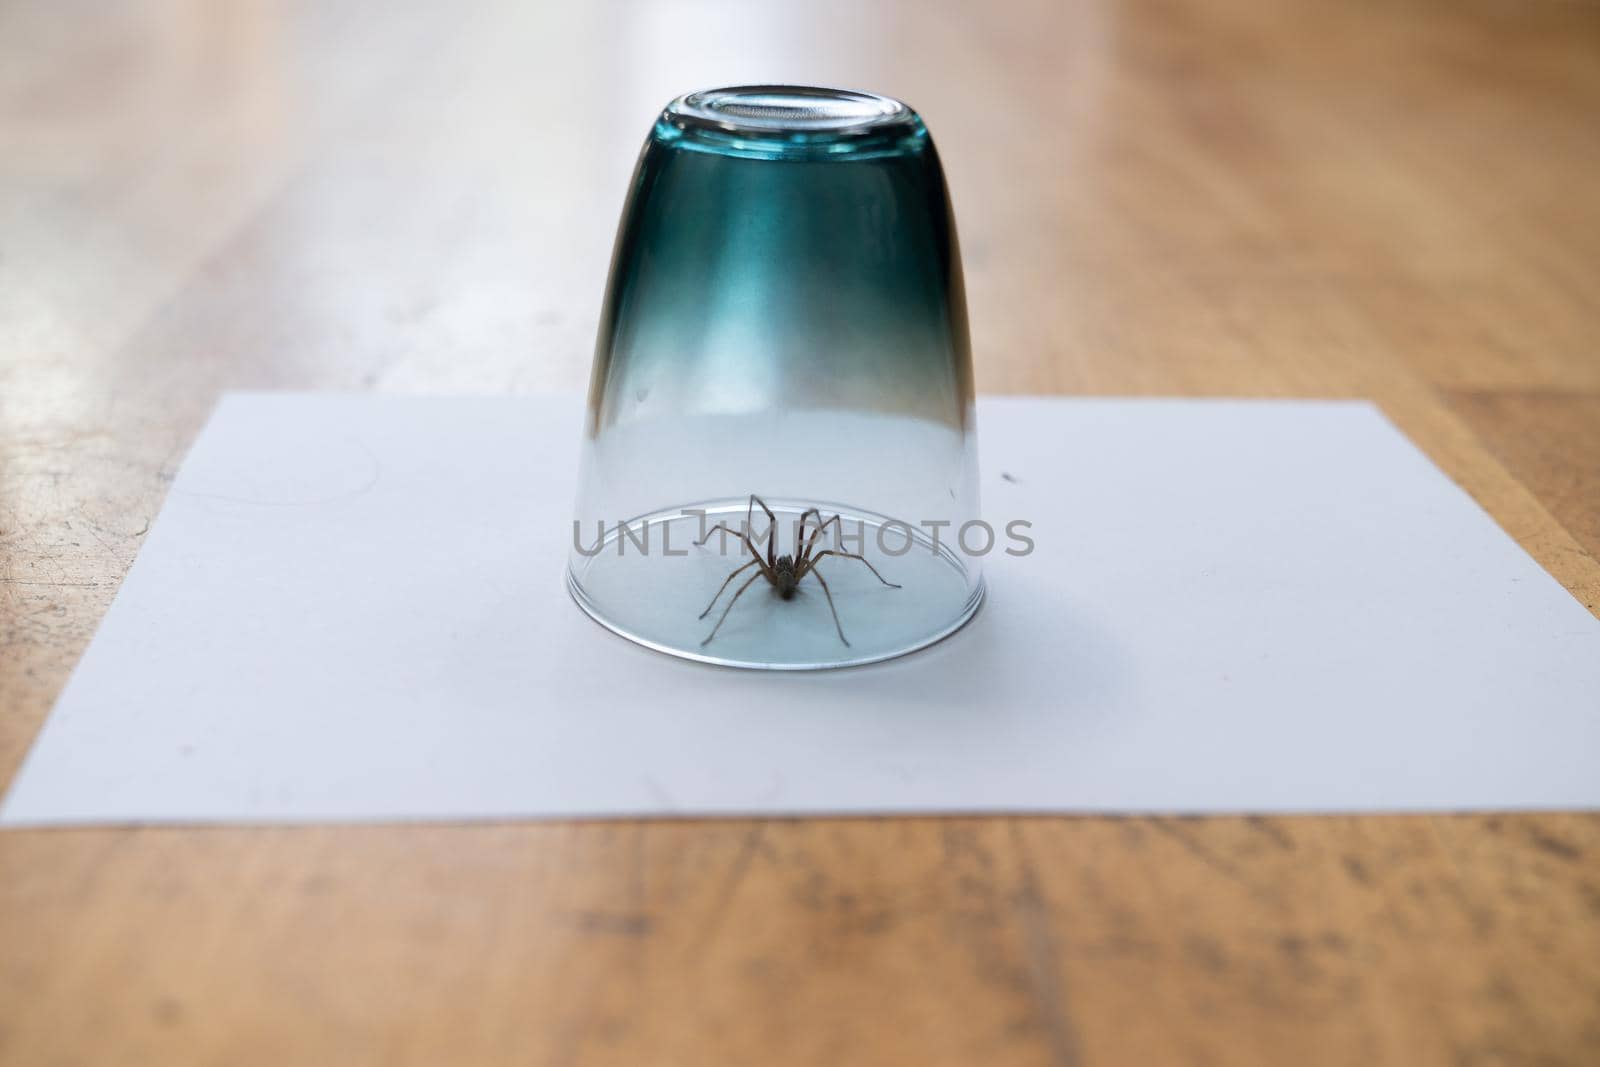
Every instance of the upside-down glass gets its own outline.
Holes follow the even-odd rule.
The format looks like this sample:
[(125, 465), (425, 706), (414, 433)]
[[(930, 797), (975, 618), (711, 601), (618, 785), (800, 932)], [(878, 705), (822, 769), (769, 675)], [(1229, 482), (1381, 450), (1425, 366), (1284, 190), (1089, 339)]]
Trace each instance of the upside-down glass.
[[(593, 364), (568, 580), (577, 603), (604, 626), (647, 647), (714, 664), (775, 669), (823, 668), (872, 662), (921, 648), (953, 632), (971, 617), (984, 595), (979, 559), (963, 551), (956, 535), (979, 515), (972, 375), (962, 275), (954, 223), (938, 155), (921, 119), (901, 102), (864, 92), (756, 85), (690, 93), (666, 106), (643, 148), (620, 223)], [(759, 496), (778, 520), (772, 525), (750, 495)], [(816, 535), (818, 520), (842, 519)]]

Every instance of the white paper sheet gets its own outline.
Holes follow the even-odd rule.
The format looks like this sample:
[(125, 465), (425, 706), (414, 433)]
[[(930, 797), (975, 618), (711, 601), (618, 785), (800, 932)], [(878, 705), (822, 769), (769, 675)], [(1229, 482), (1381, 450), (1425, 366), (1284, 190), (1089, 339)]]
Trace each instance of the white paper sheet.
[(1600, 802), (1600, 624), (1370, 406), (1355, 403), (984, 399), (979, 410), (986, 515), (1033, 521), (1034, 555), (988, 557), (989, 601), (969, 628), (922, 654), (854, 671), (779, 676), (705, 668), (643, 650), (603, 631), (569, 602), (562, 581), (581, 402), (576, 399), (422, 399), (237, 394), (226, 398), (191, 453), (143, 550), (0, 811), (4, 823), (363, 820), (754, 813), (1344, 811), (1596, 807)]

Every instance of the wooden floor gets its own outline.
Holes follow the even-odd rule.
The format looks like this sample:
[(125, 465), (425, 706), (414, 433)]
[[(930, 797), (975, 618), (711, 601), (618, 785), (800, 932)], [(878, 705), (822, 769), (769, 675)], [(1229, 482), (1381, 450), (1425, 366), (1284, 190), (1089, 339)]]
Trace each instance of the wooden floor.
[[(584, 384), (610, 243), (633, 157), (656, 107), (689, 86), (766, 80), (845, 84), (903, 96), (924, 112), (947, 160), (965, 251), (980, 389), (993, 392), (1371, 397), (1591, 611), (1600, 606), (1600, 14), (1595, 3), (1165, 0), (1055, 4), (444, 4), (40, 3), (0, 6), (0, 781), (9, 780), (109, 602), (203, 417), (225, 387), (524, 394)], [(1600, 1064), (1600, 817), (910, 819), (0, 833), (0, 1063), (11, 1064), (628, 1064), (1495, 1065)]]

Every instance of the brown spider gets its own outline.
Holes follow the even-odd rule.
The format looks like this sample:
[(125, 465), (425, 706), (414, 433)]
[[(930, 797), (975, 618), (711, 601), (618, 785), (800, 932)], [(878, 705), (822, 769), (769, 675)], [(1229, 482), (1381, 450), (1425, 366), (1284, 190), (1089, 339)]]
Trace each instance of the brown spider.
[[(699, 618), (704, 620), (733, 579), (752, 565), (759, 570), (742, 584), (728, 603), (710, 634), (701, 643), (702, 647), (712, 640), (735, 603), (757, 578), (764, 577), (784, 601), (792, 599), (801, 580), (809, 574), (815, 574), (823, 589), (841, 641), (849, 648), (850, 643), (844, 634), (825, 579), (816, 566), (821, 557), (830, 556), (859, 560), (886, 586), (899, 589), (900, 585), (888, 581), (861, 555), (828, 548), (811, 555), (816, 540), (829, 525), (842, 524), (838, 514), (824, 522), (820, 512), (815, 506), (802, 513), (796, 535), (798, 556), (774, 556), (778, 522), (774, 514), (761, 498), (751, 494), (744, 531), (732, 531), (723, 522), (713, 526), (695, 546), (703, 546), (718, 529), (738, 536), (754, 557), (730, 573)], [(754, 508), (761, 505), (769, 520), (765, 560), (749, 537)], [(815, 516), (816, 524), (808, 540), (806, 533), (807, 518)]]

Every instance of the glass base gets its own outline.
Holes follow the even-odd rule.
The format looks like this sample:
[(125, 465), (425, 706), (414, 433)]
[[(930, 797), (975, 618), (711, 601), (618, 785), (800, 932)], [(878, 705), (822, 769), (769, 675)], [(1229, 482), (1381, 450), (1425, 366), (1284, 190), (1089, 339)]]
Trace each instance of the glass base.
[[(973, 616), (983, 599), (984, 585), (946, 545), (934, 546), (925, 533), (873, 514), (836, 505), (792, 500), (767, 500), (778, 521), (777, 555), (794, 556), (797, 524), (807, 508), (815, 507), (827, 518), (842, 516), (815, 544), (814, 557), (826, 547), (859, 553), (896, 589), (882, 583), (862, 561), (838, 556), (818, 557), (818, 568), (802, 578), (787, 601), (765, 577), (736, 533), (744, 527), (748, 500), (712, 502), (646, 516), (610, 530), (598, 544), (586, 543), (567, 573), (568, 588), (578, 605), (601, 625), (638, 644), (680, 657), (721, 666), (774, 670), (815, 670), (868, 664), (919, 650), (955, 632)], [(752, 539), (765, 560), (768, 521), (758, 506), (751, 521)], [(701, 547), (694, 543), (721, 521), (735, 533), (713, 532)], [(746, 568), (724, 587), (724, 582), (741, 566)], [(826, 581), (831, 605), (818, 576)]]

